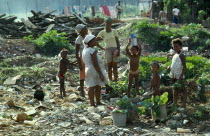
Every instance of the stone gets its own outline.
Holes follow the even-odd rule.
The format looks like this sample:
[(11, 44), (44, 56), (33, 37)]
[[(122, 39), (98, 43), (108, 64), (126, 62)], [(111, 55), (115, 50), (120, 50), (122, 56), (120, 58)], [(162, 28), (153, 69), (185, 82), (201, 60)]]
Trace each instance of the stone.
[(177, 128), (177, 133), (191, 133), (193, 132), (189, 129)]
[(178, 113), (177, 114), (172, 116), (172, 119), (176, 120), (180, 120), (182, 116), (180, 115), (182, 114)]
[(3, 85), (15, 85), (17, 80), (21, 78), (21, 75), (17, 75), (17, 76), (10, 78), (9, 78), (4, 81)]
[(142, 130), (142, 128), (138, 127), (134, 127), (136, 128), (132, 128), (137, 132), (141, 132)]
[(17, 113), (16, 121), (19, 122), (24, 121), (28, 119), (28, 117), (26, 113), (19, 113), (18, 115)]
[(94, 113), (91, 113), (87, 116), (93, 121), (99, 121), (101, 119), (101, 115), (98, 114), (93, 112)]
[(41, 58), (41, 55), (39, 54), (35, 54), (36, 58)]
[(162, 131), (167, 133), (171, 131), (171, 129), (169, 128), (164, 128)]
[(185, 125), (190, 121), (188, 120), (184, 120), (183, 123)]
[(9, 100), (9, 102), (8, 100), (6, 104), (10, 107), (14, 107), (15, 105), (13, 100)]
[(99, 123), (101, 125), (111, 125), (113, 123), (112, 118), (112, 116), (107, 116), (109, 117), (105, 117), (102, 119), (101, 120)]

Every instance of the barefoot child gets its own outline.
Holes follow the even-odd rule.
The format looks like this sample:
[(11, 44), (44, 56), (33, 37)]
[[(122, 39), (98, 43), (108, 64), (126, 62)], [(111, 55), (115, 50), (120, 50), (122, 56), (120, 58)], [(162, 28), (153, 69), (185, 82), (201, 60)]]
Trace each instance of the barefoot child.
[(126, 47), (126, 53), (128, 56), (130, 60), (129, 63), (130, 65), (129, 80), (127, 94), (129, 98), (130, 96), (130, 92), (132, 84), (133, 78), (135, 79), (135, 84), (136, 94), (139, 95), (139, 83), (138, 85), (139, 77), (139, 63), (141, 52), (141, 47), (139, 39), (138, 40), (138, 46), (134, 46), (132, 45), (130, 49), (130, 50), (129, 52), (128, 46), (130, 45), (131, 41), (131, 40), (130, 38)]
[(152, 66), (152, 71), (153, 75), (152, 73), (151, 86), (150, 88), (153, 92), (154, 96), (160, 96), (160, 89), (159, 91), (160, 85), (160, 77), (158, 73), (159, 68), (159, 64), (157, 63), (153, 63)]
[[(186, 71), (186, 64), (185, 55), (181, 52), (182, 46), (182, 41), (179, 39), (176, 39), (172, 40), (172, 46), (174, 50), (176, 53), (173, 57), (172, 59), (172, 63), (170, 69), (171, 70), (170, 73), (170, 78), (171, 78), (173, 83), (178, 82), (176, 81), (180, 81), (182, 85), (183, 83), (184, 75)], [(182, 103), (183, 101), (182, 106), (185, 107), (186, 105), (186, 101), (187, 97), (186, 90), (183, 88), (178, 90), (176, 89), (174, 90), (173, 99), (173, 103), (176, 104), (177, 104), (178, 95), (179, 93), (183, 93), (183, 98)]]
[(69, 70), (70, 66), (70, 63), (68, 59), (67, 58), (68, 50), (64, 49), (62, 49), (60, 53), (60, 54), (62, 58), (60, 61), (59, 68), (59, 75), (58, 75), (60, 82), (60, 98), (66, 97), (66, 94), (64, 84), (65, 78), (65, 74), (67, 70), (67, 67)]

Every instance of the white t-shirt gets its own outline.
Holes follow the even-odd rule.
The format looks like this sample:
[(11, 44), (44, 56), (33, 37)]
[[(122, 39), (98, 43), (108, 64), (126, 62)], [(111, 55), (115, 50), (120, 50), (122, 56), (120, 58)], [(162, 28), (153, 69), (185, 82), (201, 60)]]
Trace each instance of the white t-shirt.
[(75, 44), (79, 44), (80, 46), (80, 50), (79, 51), (80, 55), (81, 55), (84, 48), (84, 43), (83, 42), (84, 38), (80, 35), (76, 38)]
[(173, 9), (173, 13), (175, 16), (179, 16), (178, 15), (180, 11), (179, 9), (175, 8)]

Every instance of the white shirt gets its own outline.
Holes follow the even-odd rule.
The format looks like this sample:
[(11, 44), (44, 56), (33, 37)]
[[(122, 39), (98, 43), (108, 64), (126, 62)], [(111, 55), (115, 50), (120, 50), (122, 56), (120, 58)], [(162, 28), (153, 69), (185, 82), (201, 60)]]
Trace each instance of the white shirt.
[(179, 9), (175, 8), (173, 9), (173, 13), (175, 16), (179, 16), (178, 15), (180, 11)]
[(85, 46), (83, 42), (84, 38), (80, 35), (76, 38), (75, 44), (79, 44), (80, 45), (80, 49), (79, 52), (81, 56), (82, 54), (82, 50), (83, 52), (84, 46)]

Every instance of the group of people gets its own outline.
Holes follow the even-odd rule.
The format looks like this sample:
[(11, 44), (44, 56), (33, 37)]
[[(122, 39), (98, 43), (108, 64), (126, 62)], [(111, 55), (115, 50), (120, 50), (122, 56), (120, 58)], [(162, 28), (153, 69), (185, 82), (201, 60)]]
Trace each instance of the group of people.
[[(118, 79), (117, 63), (121, 52), (120, 47), (119, 36), (117, 31), (111, 28), (112, 22), (112, 18), (105, 19), (105, 29), (99, 32), (97, 36), (92, 35), (88, 35), (88, 28), (82, 24), (77, 24), (76, 28), (78, 35), (75, 42), (76, 46), (76, 56), (80, 73), (80, 95), (85, 98), (84, 83), (88, 90), (88, 94), (91, 106), (96, 106), (102, 104), (100, 100), (101, 88), (102, 86), (106, 86), (106, 88), (110, 88), (108, 84), (110, 82), (116, 82)], [(139, 69), (139, 64), (142, 48), (140, 43), (140, 39), (137, 38), (137, 45), (133, 45), (130, 37), (126, 47), (126, 53), (129, 58), (130, 71), (129, 71), (127, 95), (129, 98), (133, 79), (135, 80), (136, 95), (139, 95), (139, 78), (140, 74)], [(181, 51), (182, 47), (182, 43), (180, 39), (173, 39), (172, 42), (172, 47), (176, 53), (173, 58), (172, 61), (170, 77), (174, 83), (178, 80), (182, 80), (184, 78), (184, 74), (186, 70), (186, 64), (184, 55)], [(70, 68), (70, 63), (67, 58), (68, 50), (64, 49), (60, 53), (62, 58), (60, 61), (59, 80), (60, 78), (60, 97), (62, 98), (66, 96), (64, 84), (65, 74), (69, 66)], [(158, 73), (159, 67), (159, 63), (152, 63), (152, 70), (153, 74), (151, 82), (151, 90), (153, 90), (155, 95), (160, 95), (160, 78)], [(108, 77), (107, 79), (106, 70), (103, 61), (98, 53), (96, 49), (93, 48), (96, 46), (105, 51), (105, 56), (108, 73)], [(177, 99), (179, 90), (174, 90), (174, 103), (177, 103)], [(98, 42), (98, 41), (103, 39), (105, 43), (105, 48), (101, 47)], [(186, 104), (186, 99), (183, 99), (183, 106), (187, 105)], [(186, 97), (186, 93), (183, 89), (184, 96)], [(94, 101), (94, 95), (96, 98), (96, 104)]]
[[(167, 14), (162, 7), (161, 10), (159, 13), (159, 17), (158, 20), (159, 18), (159, 23), (163, 25), (166, 23), (167, 19)], [(179, 20), (178, 22), (178, 18), (180, 11), (175, 4), (173, 11), (172, 9), (173, 15), (173, 22), (174, 24), (178, 24)]]

